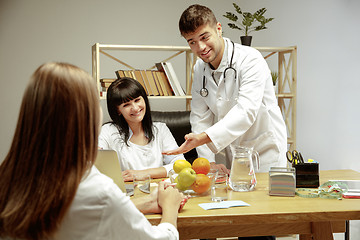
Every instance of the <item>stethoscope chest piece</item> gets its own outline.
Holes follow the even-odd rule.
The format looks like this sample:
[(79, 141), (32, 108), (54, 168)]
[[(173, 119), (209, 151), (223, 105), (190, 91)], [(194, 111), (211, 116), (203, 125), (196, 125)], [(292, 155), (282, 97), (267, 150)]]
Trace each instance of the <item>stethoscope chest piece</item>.
[(208, 90), (205, 88), (201, 88), (200, 91), (200, 95), (203, 97), (207, 97), (208, 95)]

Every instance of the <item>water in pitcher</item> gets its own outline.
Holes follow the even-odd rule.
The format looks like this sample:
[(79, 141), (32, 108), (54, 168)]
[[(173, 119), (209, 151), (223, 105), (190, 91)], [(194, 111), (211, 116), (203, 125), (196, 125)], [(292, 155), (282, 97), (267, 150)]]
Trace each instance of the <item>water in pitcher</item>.
[(254, 179), (255, 175), (250, 173), (253, 172), (251, 164), (248, 158), (246, 157), (240, 157), (238, 158), (234, 158), (233, 160), (231, 172), (230, 177), (230, 187), (235, 191), (251, 191), (254, 187), (252, 183), (254, 182), (253, 177)]
[(254, 165), (253, 160), (256, 160), (256, 167), (259, 167), (258, 160), (258, 153), (252, 149), (240, 147), (235, 147), (233, 153), (232, 166), (229, 180), (229, 184), (231, 188), (235, 191), (252, 191), (256, 184), (256, 178), (254, 170)]

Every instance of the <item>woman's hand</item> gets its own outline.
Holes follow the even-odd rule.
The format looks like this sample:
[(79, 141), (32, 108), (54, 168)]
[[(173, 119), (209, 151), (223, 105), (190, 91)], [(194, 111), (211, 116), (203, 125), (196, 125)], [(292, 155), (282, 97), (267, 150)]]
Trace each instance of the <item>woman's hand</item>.
[(173, 224), (176, 228), (177, 226), (177, 219), (179, 208), (180, 210), (181, 203), (184, 199), (185, 198), (183, 194), (181, 193), (171, 185), (162, 181), (163, 182), (159, 182), (158, 189), (158, 203), (159, 205), (162, 209), (162, 218), (161, 222), (167, 222)]
[(174, 188), (172, 184), (161, 181), (158, 186), (158, 203), (159, 205), (162, 209), (167, 208), (174, 208), (178, 210), (180, 208), (180, 204), (183, 200), (186, 197), (181, 193), (180, 193), (178, 189)]
[(172, 224), (177, 228), (177, 219), (178, 213), (183, 207), (187, 201), (188, 197), (179, 192), (178, 189), (175, 189), (172, 184), (161, 181), (156, 189), (152, 190), (149, 195), (131, 199), (137, 208), (144, 214), (149, 213), (162, 213), (162, 218), (161, 222), (167, 222)]
[(126, 170), (122, 171), (122, 176), (125, 182), (132, 181), (133, 181), (133, 176), (140, 173), (142, 171), (140, 170)]
[(162, 210), (158, 203), (158, 188), (153, 189), (150, 194), (135, 198), (133, 198), (131, 199), (140, 212), (144, 213), (142, 214), (151, 213), (160, 213), (163, 211)]

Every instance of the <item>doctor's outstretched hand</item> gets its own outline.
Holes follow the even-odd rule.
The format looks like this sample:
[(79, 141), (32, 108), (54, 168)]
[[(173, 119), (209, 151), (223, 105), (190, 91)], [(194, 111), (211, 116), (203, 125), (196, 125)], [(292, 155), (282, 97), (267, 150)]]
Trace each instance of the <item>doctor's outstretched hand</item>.
[(199, 134), (191, 133), (185, 135), (185, 142), (177, 149), (165, 152), (162, 153), (165, 155), (175, 155), (184, 153), (188, 152), (194, 148), (195, 148), (201, 145), (211, 142), (211, 140), (205, 132)]

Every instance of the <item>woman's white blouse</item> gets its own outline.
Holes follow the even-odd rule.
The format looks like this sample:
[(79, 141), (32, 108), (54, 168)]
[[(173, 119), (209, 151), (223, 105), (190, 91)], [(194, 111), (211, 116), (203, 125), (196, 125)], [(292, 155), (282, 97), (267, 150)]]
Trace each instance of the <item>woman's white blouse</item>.
[[(152, 168), (165, 167), (167, 174), (173, 167), (173, 163), (179, 159), (185, 159), (183, 154), (177, 155), (162, 155), (162, 152), (179, 148), (167, 125), (161, 122), (153, 122), (154, 132), (154, 140), (144, 146), (138, 145), (128, 141), (128, 146), (124, 141), (115, 125), (111, 123), (108, 123), (102, 126), (99, 138), (99, 147), (103, 149), (110, 149), (116, 151), (122, 168), (122, 170), (142, 170)], [(129, 140), (133, 134), (129, 127), (130, 135)]]
[(170, 223), (162, 223), (156, 226), (151, 225), (142, 213), (137, 209), (128, 196), (119, 189), (111, 179), (101, 173), (93, 166), (90, 172), (82, 181), (79, 186), (75, 197), (54, 239), (57, 240), (83, 240), (87, 239), (91, 240), (140, 239), (179, 239), (178, 230)]

